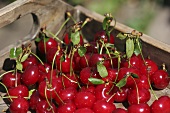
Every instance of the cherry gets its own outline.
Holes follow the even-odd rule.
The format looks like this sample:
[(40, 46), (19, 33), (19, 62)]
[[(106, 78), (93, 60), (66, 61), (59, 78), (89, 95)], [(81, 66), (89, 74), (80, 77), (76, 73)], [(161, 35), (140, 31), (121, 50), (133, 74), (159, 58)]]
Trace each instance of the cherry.
[(149, 105), (145, 103), (142, 103), (138, 104), (134, 104), (128, 107), (128, 113), (151, 113), (151, 111)]
[(114, 44), (114, 37), (111, 33), (110, 36), (110, 38), (107, 36), (106, 31), (102, 30), (100, 31), (99, 31), (95, 34), (94, 38), (94, 42), (95, 41), (103, 40), (105, 43), (110, 43)]
[(58, 112), (54, 112), (57, 113), (74, 113), (76, 109), (76, 107), (74, 103), (72, 102), (68, 102), (64, 104), (59, 106), (58, 108)]
[[(137, 94), (137, 89), (133, 89), (129, 91), (128, 96), (128, 102), (130, 105), (135, 104), (144, 103), (146, 103), (150, 100), (151, 96), (151, 95), (148, 89), (143, 89), (145, 88), (139, 89), (138, 87), (138, 92)], [(138, 103), (138, 99), (139, 99), (139, 103)]]
[[(122, 108), (117, 108), (111, 113), (130, 113), (128, 111)], [(135, 113), (136, 113), (136, 112), (135, 111)]]
[(48, 73), (52, 68), (50, 64), (48, 63), (41, 64), (39, 63), (38, 65), (39, 71), (46, 73)]
[(168, 73), (166, 71), (162, 70), (157, 70), (155, 73), (150, 76), (150, 80), (153, 86), (154, 87), (158, 89), (163, 89), (167, 87), (169, 83), (170, 80), (169, 79)]
[(108, 76), (104, 78), (101, 79), (107, 82), (111, 81), (114, 82), (115, 81), (117, 76), (118, 76), (118, 70), (117, 69), (107, 68)]
[(41, 100), (43, 101), (38, 102), (36, 108), (36, 113), (57, 113), (57, 109), (55, 105), (53, 103), (49, 103), (51, 104), (49, 105), (46, 100)]
[(28, 97), (29, 91), (28, 93), (28, 88), (24, 85), (18, 85), (17, 87), (13, 87), (8, 90), (10, 96), (14, 96), (15, 97), (11, 99), (14, 100), (19, 97), (25, 98), (23, 97)]
[(63, 89), (58, 92), (58, 96), (57, 96), (54, 98), (56, 102), (60, 105), (60, 104), (64, 104), (61, 102), (67, 102), (65, 101), (73, 100), (74, 99), (77, 92), (77, 90), (73, 87), (70, 87)]
[[(3, 74), (2, 80), (3, 84), (8, 88), (15, 87), (15, 82), (18, 83), (16, 85), (20, 85), (21, 83), (21, 79), (20, 81), (21, 77), (21, 73), (17, 72), (12, 72), (8, 73), (4, 75)], [(16, 80), (17, 80), (17, 81), (16, 82)]]
[(84, 55), (86, 56), (81, 57), (79, 61), (80, 66), (82, 69), (88, 66), (89, 64), (89, 60), (91, 56), (91, 55), (92, 54), (88, 53), (86, 54)]
[(27, 113), (27, 112), (29, 108), (29, 104), (27, 100), (23, 98), (16, 98), (10, 105), (9, 109), (10, 113)]
[(38, 43), (38, 50), (41, 52), (39, 53), (45, 54), (45, 50), (47, 53), (49, 49), (55, 47), (57, 47), (58, 44), (56, 40), (55, 39), (50, 37), (51, 38), (45, 39), (47, 40), (43, 39)]
[(38, 102), (42, 101), (43, 99), (40, 95), (38, 91), (36, 89), (32, 94), (29, 101), (29, 108), (33, 110), (35, 110)]
[[(71, 66), (70, 68), (71, 64), (71, 60), (68, 56), (62, 61), (61, 62), (61, 57), (57, 59), (56, 58), (57, 69), (64, 73), (68, 73), (72, 70), (70, 70)], [(72, 63), (72, 68), (74, 71), (75, 64), (73, 60)]]
[[(148, 77), (144, 75), (142, 76), (140, 76), (140, 78), (137, 84), (138, 89), (139, 88), (144, 88), (149, 90), (150, 86), (149, 84)], [(136, 86), (132, 87), (135, 88)]]
[(113, 103), (109, 103), (104, 100), (97, 100), (94, 104), (92, 109), (94, 109), (92, 110), (96, 113), (112, 113), (116, 108), (114, 104)]
[(88, 43), (89, 46), (86, 47), (87, 51), (86, 53), (91, 53), (89, 54), (94, 53), (98, 53), (98, 49), (99, 49), (96, 42), (94, 41)]
[(72, 87), (77, 88), (78, 86), (78, 84), (77, 81), (78, 83), (77, 78), (74, 78), (78, 76), (74, 74), (72, 75), (69, 74), (71, 73), (67, 74), (64, 76), (62, 76), (62, 78), (63, 84), (65, 88)]
[(32, 65), (37, 65), (38, 63), (37, 58), (35, 56), (31, 55), (29, 55), (29, 56), (23, 63), (22, 61), (23, 70), (25, 70), (27, 66)]
[[(122, 88), (115, 93), (114, 98), (115, 102), (125, 102), (127, 100), (128, 92), (128, 88), (122, 87), (124, 88)], [(115, 88), (117, 87), (113, 87)], [(116, 89), (114, 89), (114, 90), (115, 90)]]
[(81, 109), (77, 109), (74, 113), (95, 113), (89, 108), (79, 108)]
[(88, 86), (82, 86), (80, 90), (81, 91), (90, 92), (94, 94), (95, 94), (95, 86), (91, 85), (91, 86), (86, 87)]
[(170, 113), (170, 98), (167, 96), (162, 96), (157, 99), (159, 100), (155, 100), (150, 107), (151, 109), (151, 113)]
[(74, 100), (74, 102), (77, 108), (82, 108), (87, 107), (88, 108), (92, 108), (93, 105), (96, 100), (96, 98), (94, 94), (89, 92), (78, 92), (75, 97)]
[(21, 77), (22, 82), (26, 85), (29, 86), (33, 85), (38, 81), (39, 77), (39, 69), (37, 65), (31, 65), (27, 66), (24, 72)]

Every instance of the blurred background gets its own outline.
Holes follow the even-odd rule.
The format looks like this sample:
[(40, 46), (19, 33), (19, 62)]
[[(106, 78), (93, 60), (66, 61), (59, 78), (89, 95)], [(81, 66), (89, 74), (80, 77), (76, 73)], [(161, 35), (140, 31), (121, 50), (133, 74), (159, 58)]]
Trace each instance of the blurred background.
[[(144, 33), (167, 44), (170, 44), (170, 0), (63, 0), (66, 2), (72, 5), (72, 6), (81, 5), (88, 9), (92, 11), (94, 11), (102, 15), (106, 13), (110, 13), (115, 17), (117, 21)], [(21, 39), (28, 33), (31, 28), (31, 22), (32, 24), (31, 16), (29, 15), (20, 20), (3, 28), (0, 29), (0, 40), (1, 38), (0, 45), (0, 49), (11, 43), (17, 39)], [(0, 0), (0, 8), (1, 8), (10, 3), (16, 1), (14, 0)], [(7, 39), (7, 38), (11, 41), (2, 41), (3, 39)]]

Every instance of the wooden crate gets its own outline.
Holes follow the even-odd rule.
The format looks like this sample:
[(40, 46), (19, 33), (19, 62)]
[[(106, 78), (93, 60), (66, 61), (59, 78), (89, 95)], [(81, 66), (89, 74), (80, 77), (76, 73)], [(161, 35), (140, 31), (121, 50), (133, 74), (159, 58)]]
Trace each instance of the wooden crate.
[[(29, 35), (23, 38), (22, 43), (27, 43), (33, 41), (33, 40), (39, 31), (42, 26), (46, 25), (48, 30), (55, 33), (59, 28), (64, 21), (65, 19), (65, 15), (66, 11), (67, 11), (71, 12), (74, 17), (77, 21), (84, 20), (88, 17), (92, 18), (93, 20), (82, 29), (83, 36), (84, 35), (87, 39), (88, 40), (92, 40), (91, 37), (93, 37), (96, 32), (100, 29), (101, 29), (101, 22), (103, 21), (104, 17), (104, 16), (88, 10), (81, 6), (79, 6), (73, 7), (62, 1), (58, 0), (18, 0), (1, 9), (0, 10), (0, 28), (7, 25), (28, 14), (32, 14), (34, 24), (31, 31)], [(162, 63), (166, 63), (168, 73), (170, 73), (170, 46), (159, 41), (145, 34), (141, 37), (143, 46), (143, 52), (145, 57), (150, 56), (151, 60), (152, 59), (161, 67)], [(126, 33), (130, 33), (133, 29), (118, 22), (117, 21), (115, 28), (115, 30), (111, 33), (115, 36), (120, 32)], [(11, 47), (18, 46), (19, 45), (13, 44), (0, 51), (0, 71), (2, 74), (2, 66), (5, 59), (9, 56), (9, 51)], [(123, 42), (118, 39), (116, 39), (116, 45), (117, 45), (119, 49), (123, 50), (124, 46), (124, 42)], [(156, 91), (157, 95), (167, 94), (169, 95), (170, 94), (168, 90), (169, 89), (166, 89), (162, 91)], [(5, 106), (6, 106), (2, 100), (1, 98), (0, 112)], [(114, 26), (114, 22), (110, 24)], [(118, 105), (118, 107), (122, 107), (122, 105)]]

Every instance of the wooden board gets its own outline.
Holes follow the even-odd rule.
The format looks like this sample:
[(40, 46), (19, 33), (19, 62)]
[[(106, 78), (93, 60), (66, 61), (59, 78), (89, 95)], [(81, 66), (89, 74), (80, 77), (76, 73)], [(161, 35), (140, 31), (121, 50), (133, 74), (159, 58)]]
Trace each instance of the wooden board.
[[(0, 27), (6, 26), (7, 25), (28, 14), (32, 14), (33, 19), (34, 23), (32, 30), (31, 30), (29, 35), (23, 38), (22, 42), (23, 43), (27, 43), (32, 41), (35, 37), (39, 31), (39, 29), (45, 25), (47, 26), (47, 29), (53, 32), (56, 32), (64, 21), (65, 19), (65, 15), (66, 11), (70, 11), (74, 17), (78, 20), (83, 20), (88, 17), (93, 19), (91, 23), (84, 27), (82, 31), (85, 36), (88, 40), (92, 40), (91, 37), (93, 37), (95, 32), (97, 32), (100, 28), (101, 30), (101, 23), (104, 17), (104, 16), (98, 14), (94, 12), (88, 10), (81, 6), (79, 6), (73, 7), (62, 1), (58, 0), (18, 0), (1, 9), (0, 10)], [(141, 37), (143, 44), (143, 50), (145, 57), (150, 56), (150, 58), (154, 60), (160, 67), (162, 63), (166, 63), (167, 68), (169, 73), (170, 71), (170, 62), (169, 58), (170, 54), (170, 46), (159, 41), (145, 34)], [(22, 43), (10, 45), (4, 49), (0, 51), (0, 71), (2, 74), (2, 67), (4, 59), (8, 57), (10, 48), (14, 47), (15, 46), (20, 46), (18, 45)], [(133, 29), (118, 22), (117, 21), (115, 28), (115, 30), (111, 33), (116, 36), (118, 32), (129, 33), (133, 30)], [(160, 92), (156, 92), (158, 96), (159, 95), (165, 94), (170, 95), (169, 89), (168, 88)], [(116, 39), (116, 43), (120, 49), (124, 50), (124, 41), (123, 43)], [(0, 110), (1, 112), (5, 105), (1, 98), (0, 100)], [(122, 105), (118, 104), (117, 105), (118, 107), (122, 107)], [(110, 24), (114, 26), (114, 22)], [(152, 97), (151, 102), (153, 99)]]

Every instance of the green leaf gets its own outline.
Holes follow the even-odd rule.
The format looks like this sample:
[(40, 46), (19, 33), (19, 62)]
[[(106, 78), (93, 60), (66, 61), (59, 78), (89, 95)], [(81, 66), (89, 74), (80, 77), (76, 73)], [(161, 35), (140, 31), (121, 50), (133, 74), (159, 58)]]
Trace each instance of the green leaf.
[(114, 48), (115, 47), (114, 44), (108, 43), (106, 43), (105, 46), (108, 47)]
[(102, 78), (109, 76), (108, 75), (107, 69), (106, 68), (103, 64), (99, 63), (97, 65), (97, 70)]
[(104, 84), (105, 83), (102, 79), (94, 78), (88, 78), (88, 81), (92, 83), (93, 84), (97, 84), (95, 85), (100, 84)]
[(65, 60), (65, 55), (64, 55), (60, 57), (60, 62), (66, 61)]
[(41, 40), (41, 38), (40, 37), (36, 37), (35, 40), (35, 42), (40, 42)]
[(87, 50), (85, 47), (82, 46), (78, 48), (78, 53), (80, 56), (80, 57), (84, 56)]
[(142, 44), (140, 42), (136, 42), (134, 46), (134, 53), (137, 57), (140, 53), (141, 55), (141, 53), (142, 49), (141, 51), (142, 47)]
[(23, 62), (27, 59), (30, 54), (28, 53), (26, 54), (24, 54), (21, 59), (20, 61)]
[(127, 38), (127, 36), (121, 33), (120, 33), (115, 37), (117, 37), (122, 40), (126, 38)]
[(20, 63), (22, 62), (17, 62), (16, 66), (17, 70), (18, 70), (22, 71), (23, 67), (24, 66)]
[(139, 76), (137, 74), (133, 73), (131, 73), (131, 76), (134, 78), (139, 78)]
[(134, 43), (133, 39), (130, 39), (130, 38), (126, 40), (126, 52), (127, 58), (129, 58), (133, 55), (134, 49)]
[(123, 78), (115, 85), (120, 88), (126, 85), (127, 81), (127, 77)]
[(77, 45), (80, 41), (80, 33), (78, 31), (74, 33), (71, 33), (71, 40), (73, 44), (73, 45)]
[(103, 30), (106, 30), (107, 24), (108, 19), (105, 17), (102, 24), (103, 28)]
[(10, 50), (10, 58), (17, 58), (22, 52), (22, 48), (21, 47), (17, 48), (16, 47), (11, 49)]

